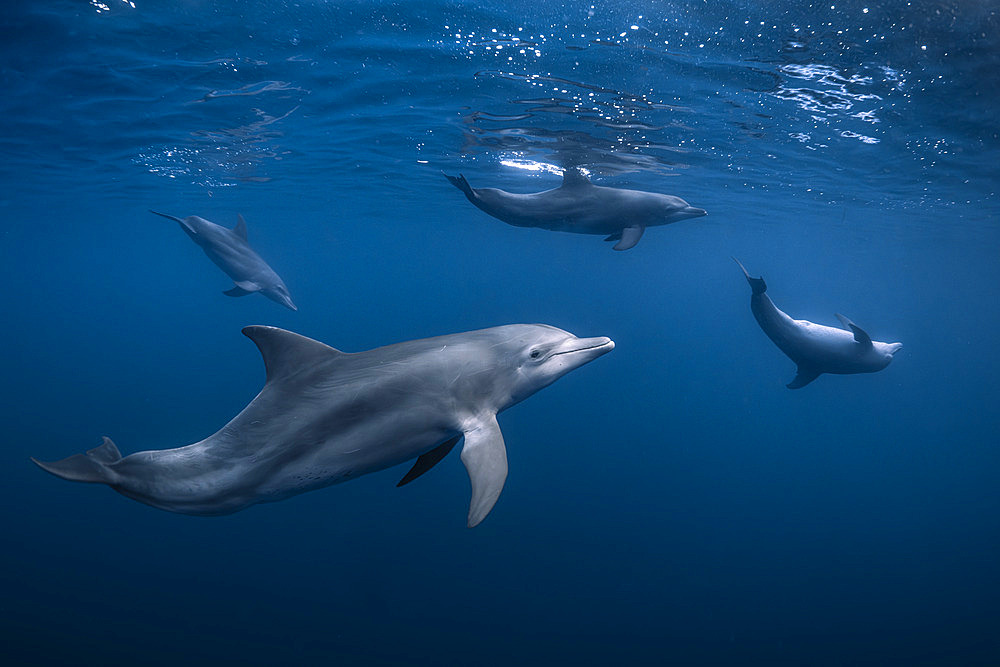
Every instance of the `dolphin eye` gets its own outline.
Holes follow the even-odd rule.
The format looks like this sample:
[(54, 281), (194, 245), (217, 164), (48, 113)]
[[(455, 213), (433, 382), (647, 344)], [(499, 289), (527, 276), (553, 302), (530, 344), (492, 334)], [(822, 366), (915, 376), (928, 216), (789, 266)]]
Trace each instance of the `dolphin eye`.
[(530, 353), (530, 358), (535, 359), (537, 359), (540, 355), (541, 354), (540, 350), (536, 349)]

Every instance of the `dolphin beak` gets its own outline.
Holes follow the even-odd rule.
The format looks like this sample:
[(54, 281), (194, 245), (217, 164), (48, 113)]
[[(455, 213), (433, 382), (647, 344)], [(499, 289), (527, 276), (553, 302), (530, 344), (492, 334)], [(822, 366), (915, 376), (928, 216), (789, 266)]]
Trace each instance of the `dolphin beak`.
[(682, 211), (686, 216), (690, 218), (697, 217), (701, 217), (707, 215), (707, 211), (703, 209), (689, 206)]
[(566, 354), (581, 355), (580, 365), (584, 364), (614, 349), (615, 345), (613, 341), (607, 337), (596, 337), (592, 338), (575, 338), (571, 339), (559, 346), (550, 356), (553, 357)]

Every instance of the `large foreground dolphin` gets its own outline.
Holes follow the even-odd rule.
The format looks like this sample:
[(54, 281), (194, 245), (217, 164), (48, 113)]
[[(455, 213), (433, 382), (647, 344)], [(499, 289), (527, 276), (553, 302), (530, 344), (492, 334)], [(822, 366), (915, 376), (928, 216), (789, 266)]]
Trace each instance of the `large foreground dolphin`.
[(174, 449), (138, 452), (122, 458), (110, 438), (93, 450), (54, 462), (33, 461), (48, 472), (71, 481), (105, 483), (123, 495), (164, 510), (195, 515), (219, 515), (235, 512), (255, 503), (275, 501), (354, 478), (417, 458), (400, 485), (410, 482), (434, 466), (464, 437), (461, 455), (473, 487), (467, 525), (476, 526), (489, 513), (501, 493), (507, 473), (506, 446), (495, 415), (521, 401), (572, 370), (614, 349), (610, 338), (580, 338), (548, 325), (510, 325), (401, 343), (358, 353), (343, 353), (314, 340), (277, 328), (255, 325), (242, 330), (258, 347), (265, 363), (266, 381), (258, 396), (220, 431), (197, 443)]
[(605, 241), (617, 241), (614, 250), (628, 250), (638, 243), (646, 227), (668, 224), (706, 215), (706, 210), (690, 206), (681, 198), (669, 195), (593, 185), (577, 168), (566, 168), (563, 173), (563, 182), (560, 187), (546, 191), (528, 194), (516, 194), (493, 188), (472, 188), (462, 174), (457, 177), (444, 175), (476, 206), (488, 214), (512, 225), (586, 234), (606, 235)]
[(235, 286), (223, 293), (229, 296), (237, 297), (259, 292), (268, 298), (293, 310), (297, 310), (283, 281), (259, 255), (248, 245), (246, 224), (241, 214), (236, 226), (231, 230), (197, 216), (192, 216), (182, 219), (154, 211), (150, 211), (157, 215), (176, 221), (192, 240), (202, 248), (206, 255), (234, 281)]
[(744, 266), (735, 258), (752, 289), (751, 309), (760, 327), (779, 349), (797, 364), (797, 375), (786, 387), (793, 389), (804, 387), (823, 373), (840, 374), (851, 374), (877, 372), (887, 367), (902, 344), (873, 341), (866, 332), (842, 315), (835, 314), (846, 329), (839, 329), (817, 324), (804, 320), (795, 320), (776, 307), (766, 293), (766, 282), (761, 278), (751, 278)]

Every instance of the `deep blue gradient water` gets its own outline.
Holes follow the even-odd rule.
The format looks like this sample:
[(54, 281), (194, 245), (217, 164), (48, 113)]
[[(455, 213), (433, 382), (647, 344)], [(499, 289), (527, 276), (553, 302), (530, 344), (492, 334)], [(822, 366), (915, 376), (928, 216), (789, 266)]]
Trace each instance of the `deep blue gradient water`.
[[(1000, 659), (999, 359), (1000, 20), (995, 2), (483, 2), (179, 2), (55, 1), (8, 5), (0, 19), (0, 182), (4, 447), (0, 448), (0, 645), (5, 664), (715, 665), (996, 664)], [(247, 323), (282, 326), (350, 352), (415, 338), (516, 322), (546, 322), (582, 336), (610, 335), (618, 348), (501, 415), (511, 470), (498, 506), (480, 527), (464, 528), (470, 483), (456, 453), (410, 487), (394, 488), (405, 466), (219, 519), (158, 512), (101, 487), (61, 482), (27, 460), (68, 457), (112, 436), (124, 453), (183, 445), (212, 434), (253, 398), (264, 380), (258, 352), (239, 332)], [(600, 238), (510, 227), (476, 210), (439, 173), (464, 173), (473, 184), (529, 193), (558, 185), (560, 164), (584, 164), (599, 184), (673, 193), (710, 212), (705, 218), (649, 230), (635, 249), (616, 254)], [(824, 376), (799, 392), (786, 390), (795, 368), (761, 333), (749, 310), (749, 289), (730, 255), (765, 277), (775, 302), (794, 316), (833, 326), (842, 311), (880, 340), (905, 343), (891, 367), (870, 376)], [(147, 213), (150, 209), (232, 225), (244, 214), (252, 243), (283, 277), (300, 309), (295, 314), (261, 297), (225, 298), (230, 282), (175, 225)]]

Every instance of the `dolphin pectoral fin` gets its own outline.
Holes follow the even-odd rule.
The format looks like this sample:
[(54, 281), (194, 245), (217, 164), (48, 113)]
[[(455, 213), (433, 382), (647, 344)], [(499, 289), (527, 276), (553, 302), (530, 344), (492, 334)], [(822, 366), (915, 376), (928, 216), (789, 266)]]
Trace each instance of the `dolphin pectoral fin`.
[(261, 290), (261, 286), (254, 282), (250, 281), (234, 281), (235, 285), (239, 288), (249, 293), (256, 292)]
[(840, 320), (845, 329), (850, 330), (854, 335), (855, 341), (865, 349), (872, 347), (872, 341), (869, 335), (863, 330), (846, 317), (839, 313), (835, 313), (836, 317)]
[(487, 516), (497, 501), (503, 488), (508, 470), (505, 446), (502, 433), (496, 420), (496, 415), (491, 414), (464, 433), (465, 441), (461, 454), (461, 459), (468, 471), (472, 488), (472, 496), (468, 516), (468, 527), (475, 527)]
[(622, 251), (630, 249), (638, 243), (642, 236), (645, 228), (642, 226), (631, 226), (623, 229), (621, 233), (621, 239), (612, 249)]
[(810, 368), (799, 366), (795, 377), (790, 383), (785, 386), (790, 389), (798, 389), (804, 387), (816, 379), (821, 373)]
[(613, 241), (617, 241), (621, 240), (622, 236), (621, 232), (620, 232), (609, 235), (603, 240), (607, 242)]
[(247, 228), (246, 223), (241, 213), (238, 217), (238, 221), (235, 227), (232, 229), (233, 233), (240, 237), (242, 240), (247, 241)]
[(397, 483), (397, 487), (403, 486), (411, 482), (425, 473), (446, 457), (461, 438), (463, 436), (459, 435), (452, 438), (439, 445), (430, 451), (418, 457), (416, 461), (412, 467), (401, 480)]
[(66, 480), (93, 483), (108, 483), (109, 475), (106, 466), (121, 460), (121, 454), (111, 439), (104, 436), (103, 444), (88, 451), (84, 454), (77, 454), (61, 460), (49, 462), (42, 462), (32, 457), (31, 460), (43, 470)]
[(234, 281), (235, 285), (232, 289), (222, 292), (226, 295), (232, 297), (241, 297), (261, 290), (261, 287), (255, 283), (250, 281)]

